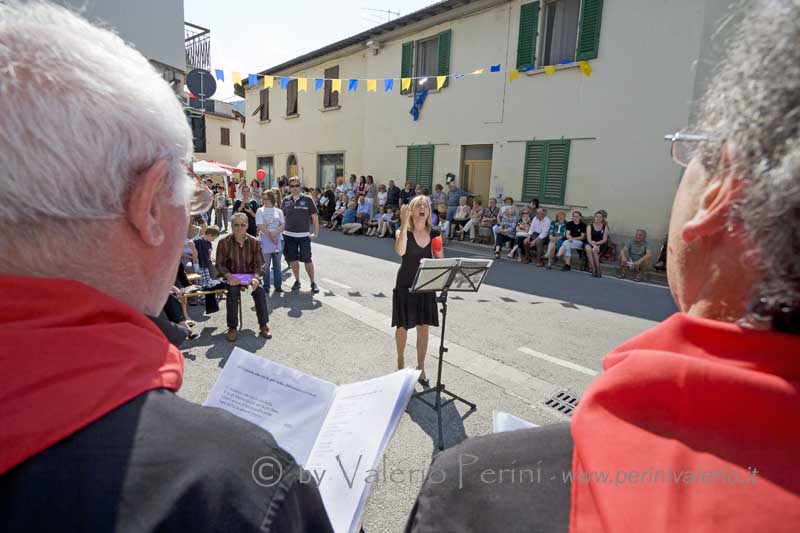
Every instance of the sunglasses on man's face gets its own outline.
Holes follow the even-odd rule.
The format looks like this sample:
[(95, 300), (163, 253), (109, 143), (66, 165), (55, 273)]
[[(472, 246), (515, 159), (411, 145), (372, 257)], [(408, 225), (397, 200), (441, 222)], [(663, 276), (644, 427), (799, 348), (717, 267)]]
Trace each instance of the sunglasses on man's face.
[(295, 185), (291, 185), (288, 187), (293, 188), (299, 188), (299, 185), (293, 184)]

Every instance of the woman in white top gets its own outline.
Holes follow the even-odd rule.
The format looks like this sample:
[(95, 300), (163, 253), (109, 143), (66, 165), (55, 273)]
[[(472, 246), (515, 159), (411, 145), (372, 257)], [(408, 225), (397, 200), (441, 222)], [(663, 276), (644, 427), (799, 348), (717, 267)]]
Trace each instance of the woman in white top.
[(263, 206), (256, 211), (256, 223), (258, 228), (264, 260), (264, 286), (268, 290), (270, 279), (270, 265), (272, 265), (274, 292), (282, 292), (281, 253), (283, 240), (282, 236), (285, 223), (284, 215), (281, 209), (277, 207), (276, 195), (271, 189), (262, 193)]
[(383, 208), (386, 204), (387, 196), (387, 190), (385, 185), (381, 184), (378, 188), (377, 197), (377, 207), (379, 212), (383, 212)]

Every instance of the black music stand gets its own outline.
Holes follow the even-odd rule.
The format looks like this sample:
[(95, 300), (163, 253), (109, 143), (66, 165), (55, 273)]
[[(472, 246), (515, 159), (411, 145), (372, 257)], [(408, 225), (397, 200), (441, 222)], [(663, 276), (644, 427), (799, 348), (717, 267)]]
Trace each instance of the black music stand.
[[(492, 264), (492, 260), (453, 258), (455, 259), (424, 259), (418, 269), (412, 287), (408, 290), (412, 293), (441, 292), (436, 298), (437, 302), (442, 304), (442, 322), (440, 330), (440, 340), (437, 379), (436, 386), (417, 393), (411, 397), (416, 398), (436, 411), (438, 427), (438, 450), (444, 450), (442, 419), (441, 410), (447, 405), (457, 400), (470, 407), (467, 415), (476, 410), (477, 405), (449, 391), (442, 382), (442, 372), (444, 355), (448, 350), (444, 345), (448, 292), (477, 292)], [(435, 401), (431, 402), (422, 397), (431, 392), (435, 393)], [(451, 397), (442, 402), (442, 394)]]

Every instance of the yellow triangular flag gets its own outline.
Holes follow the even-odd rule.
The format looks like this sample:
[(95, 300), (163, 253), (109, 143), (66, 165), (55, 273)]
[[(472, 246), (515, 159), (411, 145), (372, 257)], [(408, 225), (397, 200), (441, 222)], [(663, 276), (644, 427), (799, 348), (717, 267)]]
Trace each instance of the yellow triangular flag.
[(478, 69), (474, 71), (473, 70), (472, 74), (477, 75), (479, 75), (483, 73), (484, 71), (484, 69)]
[(273, 76), (264, 76), (263, 79), (263, 84), (264, 88), (272, 88), (273, 86), (274, 80)]
[(307, 91), (307, 78), (298, 78), (298, 91), (303, 91), (303, 92)]
[(241, 84), (241, 76), (240, 72), (236, 71), (232, 71), (232, 80), (234, 84)]
[(332, 79), (331, 90), (332, 94), (334, 92), (340, 92), (341, 94), (341, 79)]
[(590, 77), (592, 73), (592, 68), (589, 62), (584, 60), (579, 62), (579, 66), (581, 71), (583, 72), (585, 76)]
[(519, 80), (519, 71), (516, 69), (511, 69), (509, 72), (509, 81)]
[(556, 72), (555, 66), (551, 65), (549, 65), (544, 67), (544, 71), (546, 76), (554, 75)]
[(442, 88), (447, 77), (448, 76), (441, 75), (443, 76), (437, 76), (437, 89), (441, 89)]
[(377, 82), (375, 79), (368, 79), (367, 82), (367, 92), (376, 92)]
[(401, 88), (404, 92), (405, 91), (409, 90), (411, 83), (411, 78), (401, 78)]

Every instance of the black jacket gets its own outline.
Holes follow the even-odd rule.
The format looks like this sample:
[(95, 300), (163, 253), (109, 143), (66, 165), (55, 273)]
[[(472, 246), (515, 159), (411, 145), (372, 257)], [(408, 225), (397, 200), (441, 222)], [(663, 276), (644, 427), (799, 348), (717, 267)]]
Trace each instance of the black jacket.
[(471, 438), (437, 456), (421, 489), (406, 526), (405, 533), (484, 533), (493, 532), (512, 533), (517, 532), (534, 533), (567, 532), (569, 524), (571, 483), (564, 478), (571, 471), (573, 446), (568, 422), (529, 429)]

